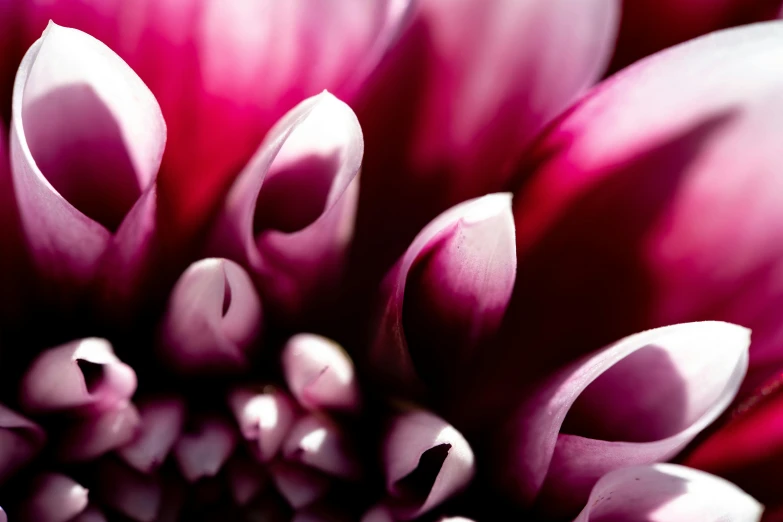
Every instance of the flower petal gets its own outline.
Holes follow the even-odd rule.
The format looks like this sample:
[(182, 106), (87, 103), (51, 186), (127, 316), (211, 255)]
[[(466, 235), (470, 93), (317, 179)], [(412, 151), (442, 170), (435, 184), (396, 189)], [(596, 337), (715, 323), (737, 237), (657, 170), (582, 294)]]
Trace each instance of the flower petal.
[(158, 476), (141, 473), (114, 459), (107, 459), (100, 463), (97, 477), (96, 494), (103, 504), (135, 521), (144, 522), (151, 522), (155, 521), (161, 506), (162, 488)]
[(539, 510), (559, 516), (572, 515), (579, 511), (596, 481), (607, 472), (627, 465), (654, 463), (672, 458), (723, 412), (735, 397), (746, 371), (749, 330), (727, 323), (706, 322), (678, 325), (652, 330), (626, 338), (564, 369), (541, 386), (515, 413), (506, 430), (498, 434), (497, 464), (502, 471), (505, 488), (513, 497), (529, 505), (535, 502)]
[(165, 139), (165, 124), (153, 95), (127, 65), (103, 44), (82, 32), (50, 24), (42, 37), (29, 50), (20, 67), (14, 90), (11, 153), (14, 186), (26, 239), (37, 267), (47, 278), (84, 285), (93, 277), (111, 236), (145, 190), (152, 185), (162, 156)]
[(26, 411), (37, 413), (42, 413), (66, 410), (73, 410), (83, 413), (93, 413), (114, 408), (117, 404), (128, 400), (136, 390), (137, 380), (133, 369), (118, 359), (108, 341), (97, 338), (85, 338), (45, 351), (32, 362), (22, 380), (20, 401)]
[(167, 311), (162, 324), (161, 350), (169, 365), (180, 372), (194, 373), (230, 371), (246, 368), (250, 361), (248, 352), (260, 336), (262, 315), (261, 302), (248, 275), (239, 265), (226, 259), (209, 258), (193, 263), (179, 279), (170, 296)]
[(217, 417), (208, 417), (199, 420), (193, 429), (187, 431), (181, 435), (174, 448), (174, 454), (181, 472), (185, 479), (192, 483), (202, 478), (215, 476), (230, 457), (236, 445), (237, 440), (235, 431), (224, 419)]
[(474, 472), (474, 455), (468, 443), (460, 433), (442, 419), (426, 411), (413, 410), (398, 415), (391, 422), (385, 438), (383, 453), (384, 472), (387, 492), (390, 498), (388, 502), (397, 519), (410, 520), (430, 510), (465, 488), (472, 479)]
[(39, 426), (0, 404), (0, 482), (4, 482), (15, 472), (29, 461), (43, 448), (45, 440), (45, 433)]
[[(783, 364), (783, 352), (779, 349), (783, 328), (776, 311), (783, 297), (779, 277), (783, 248), (778, 227), (769, 225), (782, 219), (778, 142), (782, 136), (777, 122), (783, 113), (783, 79), (779, 66), (783, 61), (783, 22), (769, 22), (719, 32), (665, 51), (632, 66), (595, 88), (561, 119), (538, 144), (520, 173), (529, 177), (515, 197), (518, 267), (517, 285), (509, 313), (506, 363), (492, 379), (509, 396), (506, 386), (549, 371), (612, 340), (656, 326), (716, 318), (754, 329), (749, 387)], [(561, 327), (563, 317), (569, 318), (568, 328)], [(521, 344), (535, 349), (518, 350)]]
[(239, 506), (245, 506), (268, 486), (269, 481), (269, 477), (265, 469), (259, 466), (255, 461), (239, 456), (235, 456), (227, 463), (227, 474), (233, 500)]
[(150, 473), (159, 467), (165, 460), (181, 432), (185, 415), (185, 408), (184, 401), (178, 397), (160, 397), (146, 400), (138, 404), (138, 409), (140, 417), (140, 425), (136, 437), (128, 444), (119, 449), (117, 453), (128, 465), (144, 473)]
[(343, 267), (343, 259), (352, 236), (363, 145), (361, 130), (355, 116), (349, 107), (326, 91), (302, 102), (278, 122), (231, 188), (212, 232), (209, 252), (241, 260), (258, 280), (264, 300), (271, 302), (286, 319), (301, 314), (319, 297), (335, 292)]
[(274, 484), (279, 492), (294, 509), (299, 509), (311, 504), (325, 495), (329, 487), (329, 480), (323, 475), (311, 469), (280, 461), (270, 466), (270, 471)]
[(370, 82), (365, 94), (355, 105), (367, 142), (356, 240), (355, 271), (367, 272), (368, 283), (374, 285), (412, 238), (432, 217), (463, 200), (504, 189), (511, 175), (509, 165), (520, 156), (540, 130), (600, 77), (609, 58), (619, 22), (619, 0), (560, 0), (538, 1), (425, 0), (418, 2), (408, 28)]
[(334, 422), (322, 415), (311, 414), (300, 418), (293, 425), (282, 447), (282, 455), (286, 460), (299, 463), (319, 470), (327, 474), (346, 479), (357, 479), (361, 475), (360, 464), (345, 436)]
[(257, 441), (257, 453), (260, 460), (266, 463), (275, 457), (296, 418), (296, 407), (292, 398), (283, 392), (272, 387), (268, 387), (261, 390), (250, 388), (243, 388), (235, 390), (229, 397), (229, 403), (239, 426), (240, 432), (245, 439)]
[(282, 365), (287, 385), (298, 402), (307, 409), (315, 410), (324, 408), (345, 411), (355, 411), (359, 408), (361, 399), (352, 361), (343, 348), (336, 343), (326, 338), (311, 334), (298, 334), (291, 338), (283, 348)]
[(113, 409), (103, 412), (91, 417), (74, 422), (69, 422), (59, 442), (58, 453), (59, 458), (65, 462), (80, 462), (92, 460), (108, 452), (123, 446), (130, 442), (136, 435), (140, 422), (138, 411), (131, 403), (126, 401), (117, 405)]
[(700, 471), (672, 464), (658, 464), (649, 466), (633, 466), (612, 471), (603, 477), (595, 484), (587, 504), (574, 522), (584, 522), (610, 520), (622, 520), (630, 522), (688, 522), (696, 520), (707, 522), (760, 522), (763, 508), (757, 501), (729, 482)]
[(43, 473), (35, 478), (30, 487), (30, 493), (20, 509), (20, 516), (21, 520), (40, 522), (67, 522), (81, 513), (88, 507), (88, 490), (67, 476), (57, 473)]
[(476, 350), (496, 333), (511, 295), (516, 273), (514, 231), (510, 194), (492, 194), (459, 204), (436, 218), (417, 236), (402, 258), (387, 276), (383, 288), (381, 317), (370, 356), (373, 369), (396, 385), (410, 389), (420, 386), (420, 380), (431, 384), (434, 391), (446, 389), (451, 392), (464, 382), (478, 355)]

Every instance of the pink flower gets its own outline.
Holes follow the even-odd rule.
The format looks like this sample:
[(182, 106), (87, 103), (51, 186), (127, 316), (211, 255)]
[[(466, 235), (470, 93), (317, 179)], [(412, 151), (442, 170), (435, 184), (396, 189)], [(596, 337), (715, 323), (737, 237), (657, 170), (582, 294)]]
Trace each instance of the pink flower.
[(771, 478), (782, 453), (776, 385), (754, 389), (783, 368), (780, 321), (778, 115), (783, 113), (783, 21), (702, 33), (777, 16), (781, 2), (621, 2), (617, 0), (346, 0), (238, 1), (0, 0), (0, 101), (8, 128), (0, 124), (0, 372), (0, 502), (13, 520), (46, 522), (204, 520), (537, 520), (754, 521), (783, 514), (783, 497)]

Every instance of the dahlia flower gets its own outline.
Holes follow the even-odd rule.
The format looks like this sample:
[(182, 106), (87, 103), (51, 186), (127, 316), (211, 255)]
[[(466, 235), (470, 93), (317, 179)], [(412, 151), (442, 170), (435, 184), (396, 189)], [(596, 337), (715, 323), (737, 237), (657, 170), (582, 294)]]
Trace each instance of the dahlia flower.
[(783, 116), (783, 26), (780, 0), (286, 0), (0, 0), (0, 516), (0, 520), (42, 522), (281, 520), (389, 522), (411, 520), (466, 522), (498, 519), (656, 522), (783, 520), (783, 491), (775, 477), (783, 458), (783, 288), (781, 284), (779, 116)]

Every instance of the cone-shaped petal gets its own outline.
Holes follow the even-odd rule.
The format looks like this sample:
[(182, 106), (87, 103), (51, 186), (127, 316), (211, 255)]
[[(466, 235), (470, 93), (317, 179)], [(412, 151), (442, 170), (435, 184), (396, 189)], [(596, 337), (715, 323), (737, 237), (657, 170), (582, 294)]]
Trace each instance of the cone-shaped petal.
[(243, 456), (235, 456), (227, 463), (226, 470), (232, 497), (235, 503), (240, 506), (245, 506), (255, 497), (267, 487), (269, 483), (269, 476), (265, 469), (257, 464), (254, 460), (248, 459)]
[(219, 0), (138, 0), (131, 11), (123, 1), (62, 0), (55, 2), (27, 2), (25, 6), (34, 29), (39, 34), (49, 19), (75, 26), (110, 44), (140, 75), (158, 98), (169, 126), (169, 140), (161, 184), (165, 213), (191, 230), (207, 217), (236, 172), (235, 168), (247, 160), (272, 124), (300, 100), (327, 89), (348, 100), (396, 37), (410, 0), (345, 0), (336, 4), (307, 0), (280, 2), (273, 0), (226, 2)]
[(238, 259), (247, 264), (260, 283), (262, 297), (281, 310), (282, 315), (289, 318), (308, 309), (319, 295), (334, 292), (342, 272), (346, 250), (353, 236), (354, 219), (358, 194), (358, 177), (363, 151), (363, 140), (358, 121), (349, 107), (326, 91), (300, 103), (277, 123), (231, 188), (213, 230), (209, 253)]
[(245, 439), (257, 442), (256, 452), (259, 459), (265, 462), (269, 461), (275, 457), (295, 420), (297, 415), (295, 403), (287, 394), (270, 386), (260, 390), (253, 388), (243, 388), (233, 391), (229, 397), (229, 403), (239, 426), (240, 432)]
[(633, 522), (688, 522), (692, 521), (715, 522), (760, 522), (763, 508), (757, 501), (729, 482), (706, 473), (685, 467), (671, 464), (658, 464), (649, 466), (633, 466), (612, 471), (603, 477), (595, 484), (587, 504), (574, 522), (595, 522), (613, 520)]
[(374, 369), (397, 385), (416, 386), (419, 379), (431, 383), (436, 390), (443, 385), (454, 388), (476, 361), (476, 350), (495, 334), (504, 314), (514, 286), (516, 267), (513, 220), (510, 193), (489, 195), (462, 203), (443, 213), (422, 230), (402, 258), (387, 276), (381, 301), (381, 316), (370, 358)]
[(88, 504), (88, 491), (69, 477), (58, 473), (44, 473), (35, 478), (30, 488), (30, 496), (23, 501), (23, 505), (20, 509), (20, 520), (24, 522), (66, 522), (72, 519), (84, 511)]
[(333, 421), (322, 415), (312, 414), (300, 418), (292, 427), (282, 447), (282, 455), (285, 459), (315, 468), (327, 474), (346, 479), (357, 479), (360, 474), (360, 466), (356, 456), (351, 450), (351, 446), (338, 426)]
[(299, 465), (279, 461), (270, 466), (270, 471), (274, 484), (278, 491), (295, 510), (311, 504), (324, 496), (329, 488), (329, 479), (316, 471)]
[(610, 56), (619, 20), (619, 0), (556, 0), (542, 1), (424, 0), (417, 3), (412, 22), (369, 84), (368, 90), (356, 106), (367, 143), (357, 233), (356, 271), (374, 271), (373, 286), (418, 231), (439, 213), (463, 200), (504, 189), (509, 178), (509, 163), (515, 161), (544, 125), (600, 77)]
[(310, 410), (327, 409), (346, 411), (354, 411), (359, 408), (361, 399), (352, 361), (342, 347), (327, 338), (310, 334), (298, 334), (291, 338), (285, 346), (282, 355), (282, 364), (287, 385), (293, 395), (302, 406)]
[(129, 402), (124, 402), (117, 405), (112, 409), (75, 422), (69, 423), (62, 436), (57, 453), (62, 460), (68, 462), (85, 461), (94, 459), (101, 455), (125, 445), (134, 439), (140, 424), (139, 414), (135, 407)]
[(20, 401), (26, 411), (41, 413), (65, 410), (77, 410), (81, 412), (93, 413), (114, 408), (118, 403), (128, 400), (136, 390), (137, 381), (134, 370), (119, 360), (113, 351), (111, 344), (107, 340), (96, 338), (85, 338), (45, 351), (35, 359), (22, 380)]
[(30, 48), (21, 64), (14, 89), (11, 142), (11, 154), (14, 188), (26, 239), (36, 266), (47, 279), (82, 286), (92, 279), (115, 231), (143, 194), (149, 194), (161, 160), (165, 139), (165, 124), (154, 96), (128, 66), (102, 43), (85, 33), (51, 24), (41, 38)]
[(508, 492), (523, 503), (536, 502), (541, 510), (562, 516), (578, 512), (596, 481), (607, 472), (627, 465), (660, 462), (674, 457), (703, 429), (719, 416), (735, 397), (746, 371), (750, 331), (728, 323), (702, 322), (659, 328), (626, 338), (564, 369), (538, 388), (508, 422), (508, 429), (498, 432), (498, 467)]
[(385, 437), (383, 452), (384, 472), (387, 492), (396, 518), (404, 520), (413, 519), (430, 510), (461, 491), (468, 485), (474, 474), (474, 455), (468, 443), (460, 433), (442, 419), (428, 412), (415, 410), (400, 414), (393, 418)]
[(182, 429), (185, 413), (184, 401), (177, 397), (162, 397), (147, 400), (137, 404), (140, 417), (138, 432), (132, 441), (118, 450), (118, 455), (128, 464), (141, 472), (148, 473), (153, 471), (163, 463), (180, 434)]
[(643, 57), (676, 44), (716, 30), (757, 21), (770, 20), (777, 17), (783, 3), (779, 0), (769, 0), (754, 2), (747, 2), (743, 0), (720, 0), (709, 2), (703, 2), (699, 0), (623, 0), (621, 25), (610, 70), (618, 70)]
[(183, 433), (175, 444), (174, 453), (183, 476), (190, 482), (206, 477), (213, 477), (219, 472), (233, 452), (237, 442), (237, 437), (234, 428), (224, 419), (217, 417), (206, 417), (198, 421), (194, 428)]
[(154, 522), (160, 509), (162, 492), (160, 481), (155, 475), (145, 474), (139, 472), (114, 459), (105, 459), (100, 465), (97, 478), (96, 495), (103, 504), (115, 511), (123, 514), (132, 520), (140, 522)]
[(39, 426), (0, 404), (0, 483), (4, 482), (11, 475), (33, 458), (44, 447), (45, 437), (44, 431)]
[(505, 376), (494, 375), (494, 387), (508, 397), (510, 388), (530, 375), (540, 375), (615, 339), (653, 327), (714, 318), (749, 327), (754, 331), (748, 386), (752, 389), (783, 364), (783, 324), (775, 312), (783, 301), (783, 287), (779, 283), (783, 246), (780, 227), (770, 226), (783, 218), (779, 146), (783, 133), (778, 123), (783, 115), (783, 22), (767, 22), (719, 32), (667, 50), (627, 68), (591, 91), (539, 141), (521, 171), (527, 182), (515, 197), (518, 267), (517, 287), (509, 311), (509, 330), (517, 333), (503, 357)]
[(191, 373), (216, 372), (243, 369), (249, 364), (249, 351), (258, 339), (261, 331), (262, 313), (261, 302), (248, 275), (238, 264), (226, 259), (210, 258), (201, 260), (191, 265), (180, 278), (170, 296), (167, 311), (163, 321), (161, 347), (169, 365), (179, 371)]

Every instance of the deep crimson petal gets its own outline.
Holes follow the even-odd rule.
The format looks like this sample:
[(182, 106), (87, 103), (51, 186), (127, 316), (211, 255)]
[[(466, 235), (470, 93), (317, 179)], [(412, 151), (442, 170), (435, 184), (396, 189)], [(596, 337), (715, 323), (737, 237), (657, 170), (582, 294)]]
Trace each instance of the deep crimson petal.
[(20, 67), (14, 90), (11, 142), (11, 159), (14, 189), (25, 237), (35, 264), (43, 277), (56, 283), (84, 287), (93, 279), (114, 231), (134, 206), (138, 198), (152, 186), (161, 160), (165, 138), (165, 125), (153, 95), (129, 67), (103, 44), (84, 33), (52, 24), (26, 55)]
[(514, 335), (508, 339), (503, 359), (518, 362), (495, 368), (492, 379), (512, 384), (524, 376), (541, 375), (616, 338), (657, 326), (700, 320), (722, 320), (749, 327), (754, 333), (750, 372), (751, 384), (768, 375), (769, 368), (779, 368), (783, 353), (779, 348), (783, 332), (778, 312), (783, 299), (779, 277), (783, 248), (779, 228), (771, 224), (783, 220), (778, 142), (782, 138), (778, 115), (783, 114), (783, 79), (779, 65), (783, 59), (783, 22), (769, 22), (715, 33), (668, 50), (640, 62), (600, 84), (562, 118), (540, 142), (522, 170), (524, 182), (515, 199), (518, 267), (517, 285), (506, 325)]
[(619, 0), (554, 0), (540, 1), (424, 0), (419, 3), (405, 32), (371, 79), (355, 107), (367, 140), (360, 204), (354, 270), (368, 279), (355, 283), (362, 287), (375, 284), (415, 235), (430, 219), (459, 201), (506, 189), (511, 163), (518, 158), (543, 126), (600, 77), (611, 53), (619, 18)]
[(699, 471), (671, 464), (659, 464), (650, 466), (633, 466), (610, 472), (599, 480), (594, 487), (587, 505), (574, 522), (624, 521), (629, 522), (688, 522), (692, 521), (715, 522), (760, 522), (763, 508), (757, 501), (729, 482)]
[(718, 417), (734, 399), (746, 371), (749, 331), (728, 323), (704, 322), (665, 327), (630, 336), (564, 369), (545, 383), (523, 403), (507, 423), (507, 429), (495, 433), (497, 474), (509, 494), (524, 504), (558, 516), (575, 515), (584, 504), (593, 485), (605, 473), (628, 465), (660, 462), (674, 457), (701, 431)]
[(258, 281), (262, 297), (285, 320), (300, 316), (317, 304), (319, 299), (333, 300), (343, 273), (343, 261), (353, 233), (363, 142), (359, 124), (349, 107), (326, 91), (300, 103), (277, 123), (232, 186), (214, 225), (208, 250), (210, 254), (228, 256), (243, 263)]

